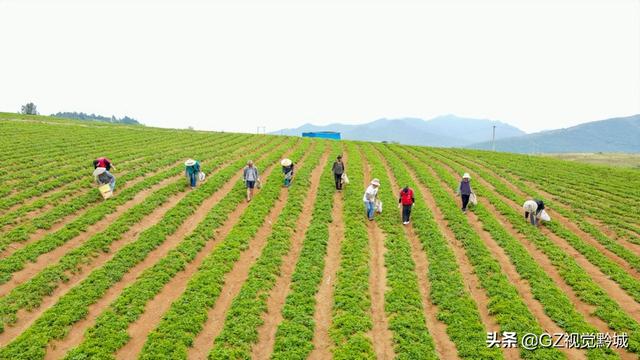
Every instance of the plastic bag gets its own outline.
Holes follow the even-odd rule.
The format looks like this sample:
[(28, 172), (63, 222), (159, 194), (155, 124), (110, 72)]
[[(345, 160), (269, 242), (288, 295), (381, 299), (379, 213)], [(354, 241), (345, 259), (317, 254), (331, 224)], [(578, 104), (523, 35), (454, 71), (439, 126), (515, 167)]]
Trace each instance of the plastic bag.
[(198, 178), (201, 182), (205, 180), (206, 176), (207, 175), (203, 172), (199, 172), (198, 174)]
[(343, 173), (341, 177), (342, 183), (345, 184), (349, 184), (349, 180), (347, 174), (345, 173)]
[(260, 180), (256, 180), (256, 184), (255, 185), (257, 189), (261, 189), (262, 185)]
[(551, 219), (550, 217), (544, 209), (543, 209), (538, 216), (538, 217), (540, 220), (548, 222), (552, 220)]
[(474, 205), (477, 205), (478, 201), (477, 200), (477, 195), (476, 197), (475, 193), (471, 193), (470, 195), (469, 202)]
[(382, 213), (382, 201), (378, 200), (376, 200), (375, 204), (376, 212), (378, 213)]

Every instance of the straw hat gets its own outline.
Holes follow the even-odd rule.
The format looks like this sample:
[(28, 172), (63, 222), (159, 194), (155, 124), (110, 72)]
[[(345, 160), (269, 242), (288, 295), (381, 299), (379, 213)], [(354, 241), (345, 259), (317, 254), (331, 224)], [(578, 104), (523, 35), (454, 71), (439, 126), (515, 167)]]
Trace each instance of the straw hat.
[(187, 160), (186, 160), (184, 164), (186, 165), (184, 166), (191, 166), (195, 165), (196, 161), (193, 159), (189, 159)]
[(94, 170), (93, 175), (97, 177), (105, 172), (106, 172), (106, 168), (102, 167), (99, 167)]
[(376, 186), (380, 186), (380, 182), (379, 179), (375, 178), (371, 181), (371, 184)]
[(284, 166), (289, 166), (293, 163), (292, 162), (290, 159), (286, 158), (282, 160), (281, 161), (281, 165)]
[(464, 173), (462, 177), (463, 179), (466, 178), (466, 179), (470, 179), (470, 174), (468, 173)]

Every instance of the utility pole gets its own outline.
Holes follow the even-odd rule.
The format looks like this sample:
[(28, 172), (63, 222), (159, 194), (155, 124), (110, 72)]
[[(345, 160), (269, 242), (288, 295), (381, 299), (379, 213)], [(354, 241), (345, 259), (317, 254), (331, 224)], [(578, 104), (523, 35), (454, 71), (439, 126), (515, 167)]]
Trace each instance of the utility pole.
[(493, 125), (493, 129), (492, 144), (492, 151), (496, 152), (495, 151), (495, 135), (496, 125)]

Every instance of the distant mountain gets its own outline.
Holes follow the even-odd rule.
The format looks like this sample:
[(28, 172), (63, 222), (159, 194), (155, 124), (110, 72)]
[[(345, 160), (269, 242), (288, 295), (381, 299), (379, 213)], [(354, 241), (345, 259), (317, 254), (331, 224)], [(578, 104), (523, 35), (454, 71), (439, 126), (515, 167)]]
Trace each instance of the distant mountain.
[[(497, 140), (495, 146), (497, 151), (524, 153), (558, 153), (581, 152), (640, 152), (640, 114), (633, 116), (609, 119), (585, 123), (569, 128), (539, 132), (522, 136)], [(491, 149), (491, 142), (487, 141), (467, 146), (476, 149)]]
[(496, 139), (524, 135), (523, 131), (502, 122), (483, 119), (475, 119), (458, 117), (454, 115), (445, 115), (429, 120), (414, 118), (390, 119), (382, 119), (367, 123), (357, 125), (333, 124), (322, 126), (306, 124), (294, 129), (286, 129), (274, 132), (273, 134), (300, 136), (302, 132), (319, 131), (333, 131), (340, 132), (343, 139), (369, 141), (386, 141), (412, 145), (423, 145), (445, 147), (461, 147), (483, 141), (490, 140), (492, 135), (492, 126), (496, 125)]

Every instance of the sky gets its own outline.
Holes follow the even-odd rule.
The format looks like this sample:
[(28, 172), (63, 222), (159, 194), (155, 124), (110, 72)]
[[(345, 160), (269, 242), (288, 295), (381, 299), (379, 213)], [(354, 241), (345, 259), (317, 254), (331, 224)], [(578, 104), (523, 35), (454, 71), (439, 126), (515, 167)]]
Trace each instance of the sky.
[(446, 114), (504, 121), (528, 132), (572, 126), (589, 121), (640, 113), (640, 0), (387, 0), (226, 0), (222, 1), (174, 0), (0, 0), (0, 111), (17, 112), (25, 102), (35, 102), (41, 114), (69, 111), (133, 117), (150, 126), (252, 132), (262, 125), (268, 132), (305, 124), (362, 123), (382, 118), (417, 117), (427, 119)]

